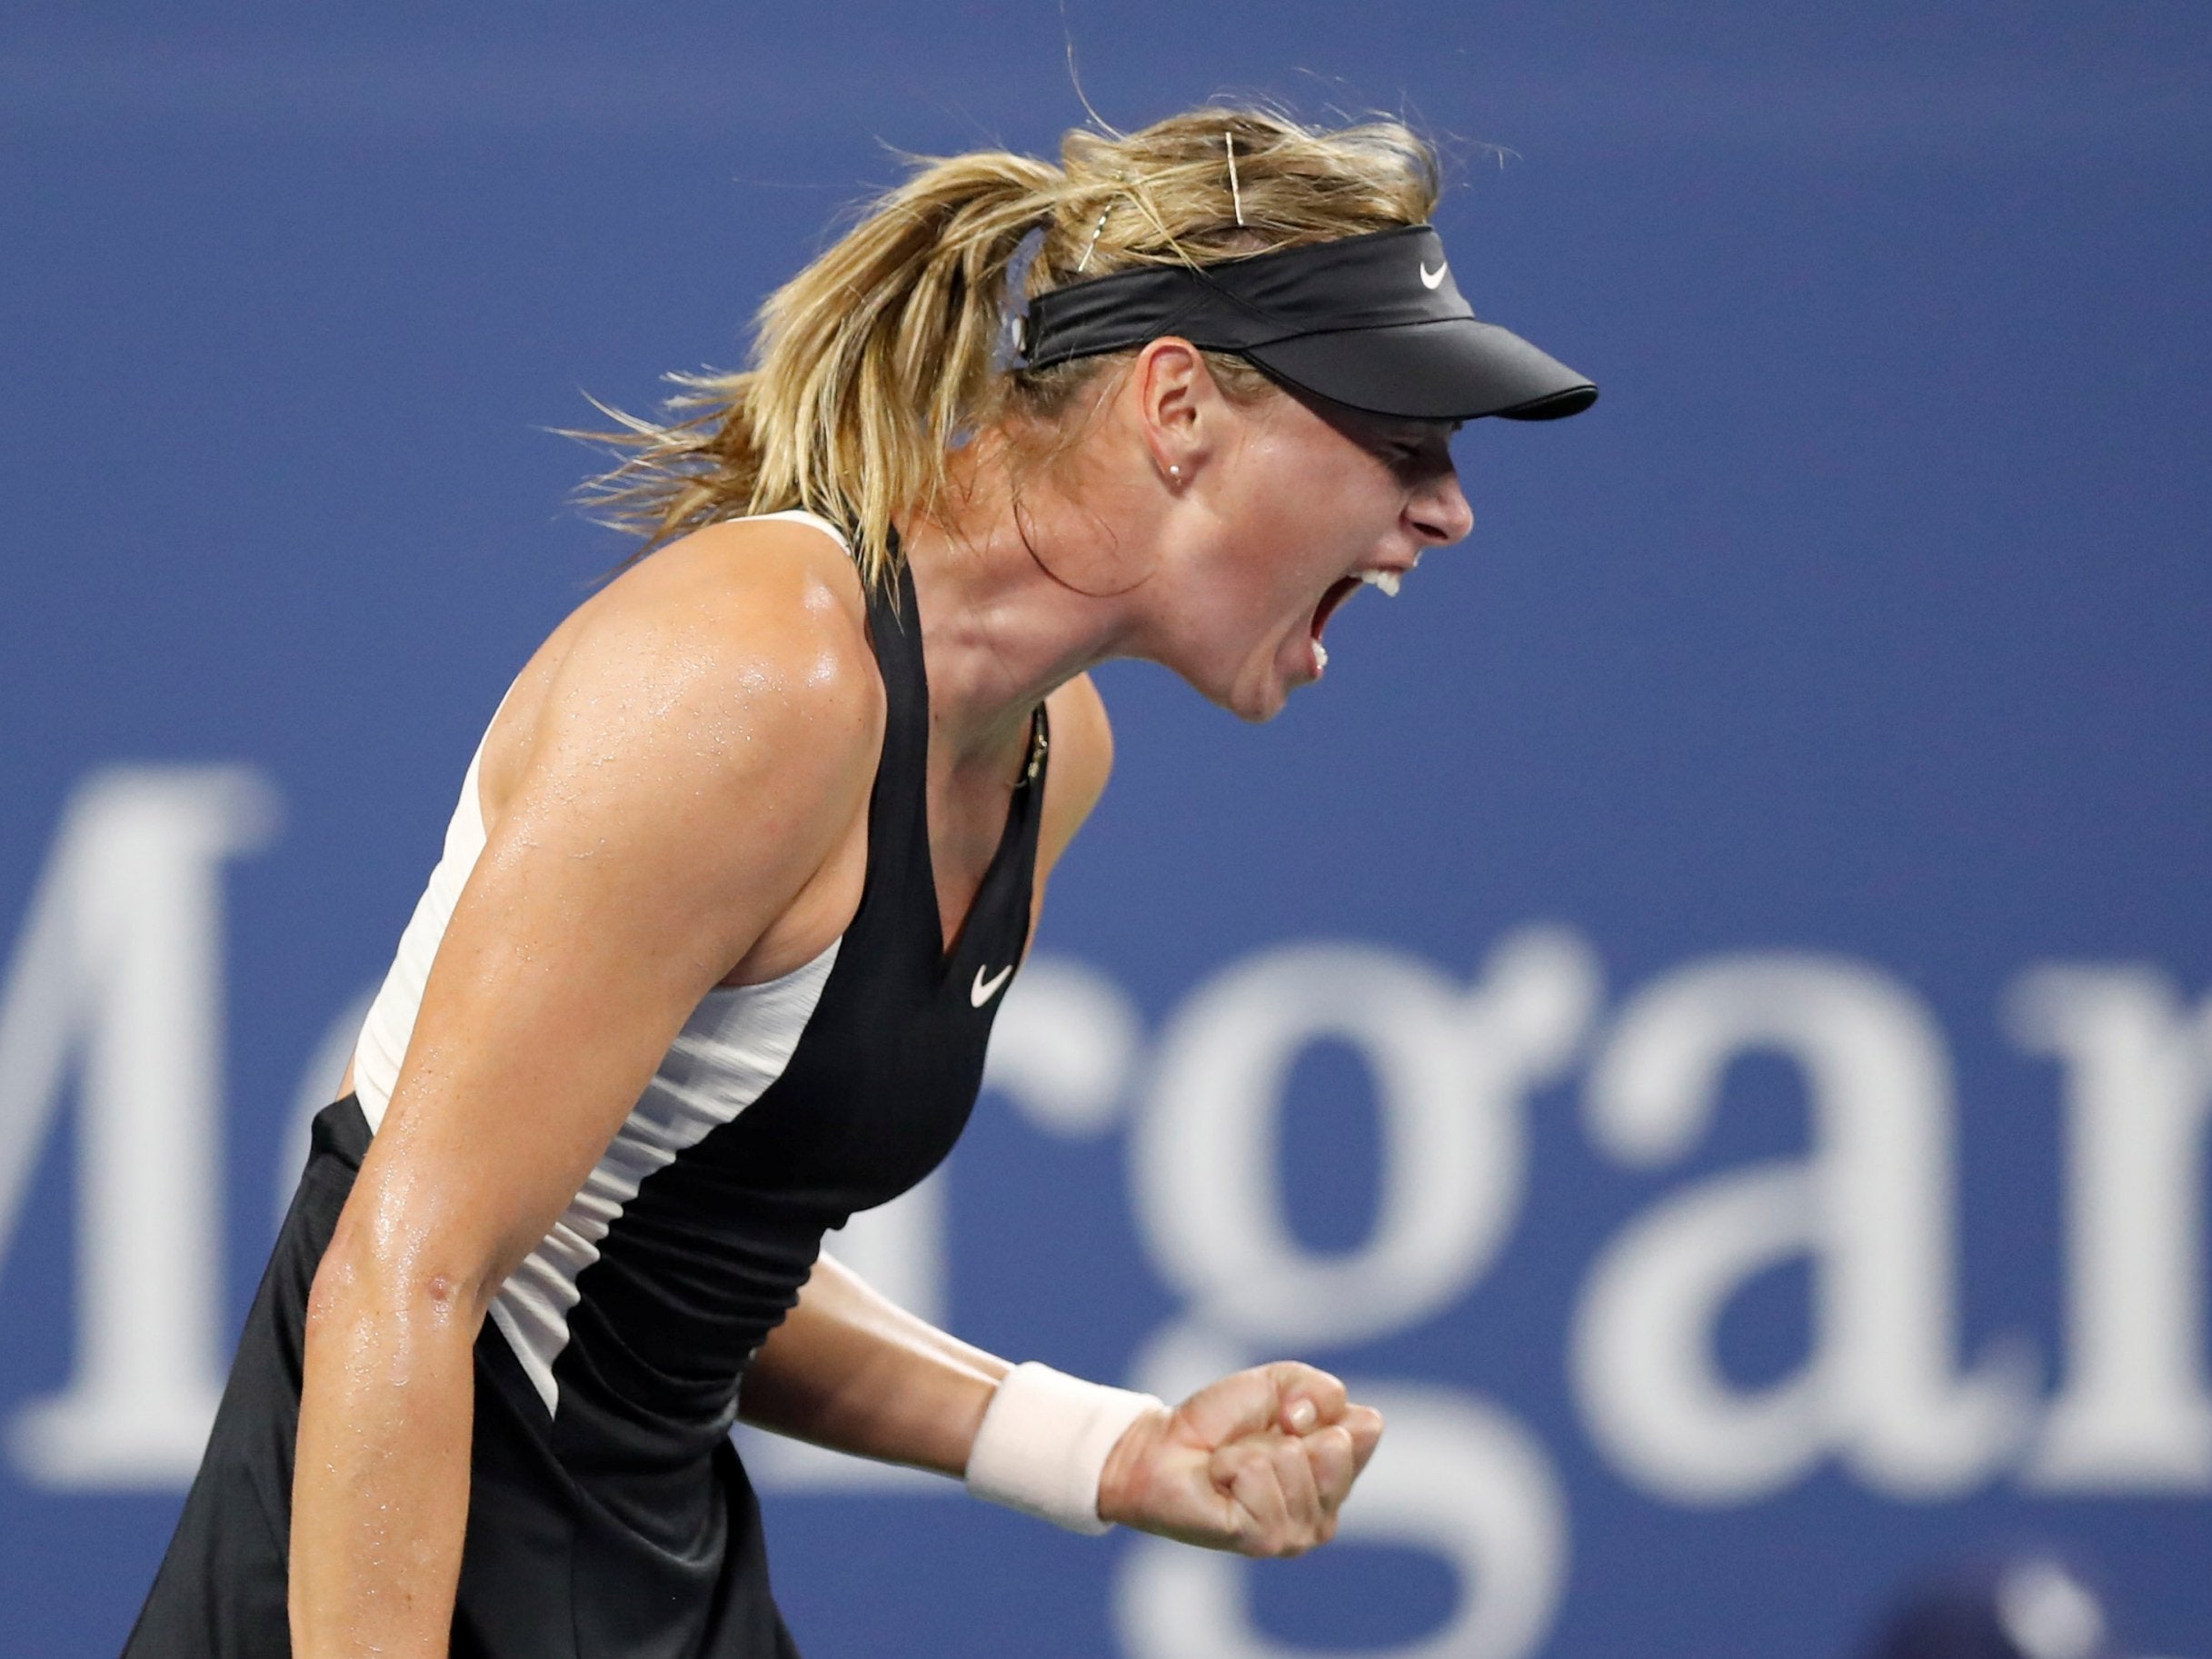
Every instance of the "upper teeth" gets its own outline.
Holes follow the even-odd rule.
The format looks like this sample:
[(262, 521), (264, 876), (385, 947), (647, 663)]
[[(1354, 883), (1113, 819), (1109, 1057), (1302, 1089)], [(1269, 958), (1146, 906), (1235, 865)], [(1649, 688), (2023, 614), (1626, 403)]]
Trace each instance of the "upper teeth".
[(1364, 582), (1378, 587), (1389, 597), (1396, 597), (1400, 591), (1401, 578), (1398, 572), (1383, 570), (1371, 570), (1360, 572), (1360, 580)]

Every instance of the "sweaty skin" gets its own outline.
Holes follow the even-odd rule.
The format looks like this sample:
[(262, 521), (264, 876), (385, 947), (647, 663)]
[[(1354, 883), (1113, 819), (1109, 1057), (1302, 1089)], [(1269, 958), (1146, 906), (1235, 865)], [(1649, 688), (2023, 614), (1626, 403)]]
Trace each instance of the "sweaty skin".
[[(487, 738), (480, 782), (487, 840), (440, 945), (394, 1096), (326, 1253), (311, 1297), (292, 1525), (292, 1638), (302, 1657), (445, 1653), (467, 1507), (474, 1343), (493, 1295), (566, 1207), (698, 999), (713, 985), (763, 982), (813, 959), (851, 920), (866, 866), (866, 810), (884, 714), (856, 570), (830, 539), (803, 524), (733, 522), (701, 531), (635, 565), (567, 618), (529, 662)], [(1048, 698), (1054, 743), (1038, 868), (1039, 889), (1104, 786), (1112, 739), (1085, 669), (1114, 656), (1155, 660), (1245, 719), (1267, 719), (1319, 671), (1314, 639), (1330, 590), (1367, 570), (1400, 573), (1471, 523), (1440, 424), (1375, 422), (1277, 393), (1255, 404), (1229, 400), (1189, 343), (1168, 338), (1137, 353), (1074, 446), (1015, 489), (1023, 433), (987, 432), (962, 451), (952, 509), (905, 527), (931, 669), (928, 826), (945, 937), (955, 936), (997, 844), (1036, 701)], [(1131, 1425), (1101, 1480), (1101, 1515), (1184, 1541), (1258, 1555), (1293, 1555), (1333, 1535), (1337, 1510), (1380, 1436), (1380, 1420), (1322, 1372), (1288, 1362), (1241, 1372)], [(826, 1261), (748, 1372), (744, 1405), (754, 1422), (843, 1449), (958, 1475), (1005, 1364), (903, 1314)]]

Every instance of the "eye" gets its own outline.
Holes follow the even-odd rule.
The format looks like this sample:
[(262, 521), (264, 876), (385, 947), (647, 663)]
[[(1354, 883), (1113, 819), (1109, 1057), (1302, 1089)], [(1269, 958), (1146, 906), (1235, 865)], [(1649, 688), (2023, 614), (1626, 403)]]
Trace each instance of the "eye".
[(1402, 427), (1382, 435), (1378, 444), (1378, 452), (1396, 468), (1430, 462), (1438, 451), (1446, 447), (1457, 423), (1448, 426), (1440, 424)]

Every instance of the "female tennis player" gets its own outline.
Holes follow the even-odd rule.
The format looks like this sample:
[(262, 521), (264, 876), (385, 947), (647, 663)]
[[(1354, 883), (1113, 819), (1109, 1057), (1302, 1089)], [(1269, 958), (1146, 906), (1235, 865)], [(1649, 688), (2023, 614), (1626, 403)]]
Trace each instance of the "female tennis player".
[(1086, 1531), (1118, 1523), (1199, 1545), (1285, 1556), (1323, 1543), (1382, 1426), (1327, 1374), (1288, 1361), (1228, 1376), (1176, 1406), (981, 1353), (898, 1310), (818, 1251), (825, 1230), (918, 1183), (957, 1139), (978, 1090), (990, 1023), (1031, 936), (1044, 882), (1106, 781), (1111, 736), (1088, 668), (1120, 656), (1160, 661), (1241, 717), (1263, 720), (1323, 674), (1330, 615), (1365, 581), (1394, 592), (1422, 554), (1470, 528), (1446, 441), (1460, 420), (1570, 414), (1595, 397), (1590, 382), (1469, 310), (1429, 220), (1438, 190), (1432, 153), (1395, 124), (1316, 131), (1261, 112), (1210, 108), (1123, 136), (1071, 134), (1060, 166), (1000, 153), (926, 164), (764, 306), (752, 370), (692, 382), (685, 418), (630, 423), (603, 496), (647, 531), (647, 550), (556, 628), (512, 683), (465, 776), (443, 851), (363, 1031), (343, 1098), (317, 1118), (312, 1156), (253, 1310), (200, 1473), (129, 1646), (139, 1659), (463, 1655), (497, 1659), (752, 1659), (796, 1653), (770, 1595), (757, 1507), (727, 1434), (734, 1420), (962, 1478), (978, 1494)]

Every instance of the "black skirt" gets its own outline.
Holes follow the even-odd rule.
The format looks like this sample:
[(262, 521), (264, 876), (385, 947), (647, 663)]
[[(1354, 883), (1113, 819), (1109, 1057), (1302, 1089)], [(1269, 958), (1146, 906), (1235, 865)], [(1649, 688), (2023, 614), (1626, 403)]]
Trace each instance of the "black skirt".
[[(475, 1346), (475, 1393), (470, 1504), (452, 1634), (452, 1659), (798, 1659), (771, 1594), (757, 1502), (732, 1446), (723, 1439), (693, 1466), (654, 1473), (656, 1513), (696, 1517), (681, 1535), (647, 1535), (623, 1519), (642, 1495), (626, 1489), (614, 1505), (554, 1455), (552, 1419), (501, 1332), (488, 1320)], [(310, 1157), (250, 1312), (205, 1453), (174, 1537), (125, 1651), (125, 1659), (272, 1659), (290, 1654), (287, 1600), (290, 1504), (309, 1289), (371, 1138), (358, 1103), (351, 1095), (316, 1116)]]

